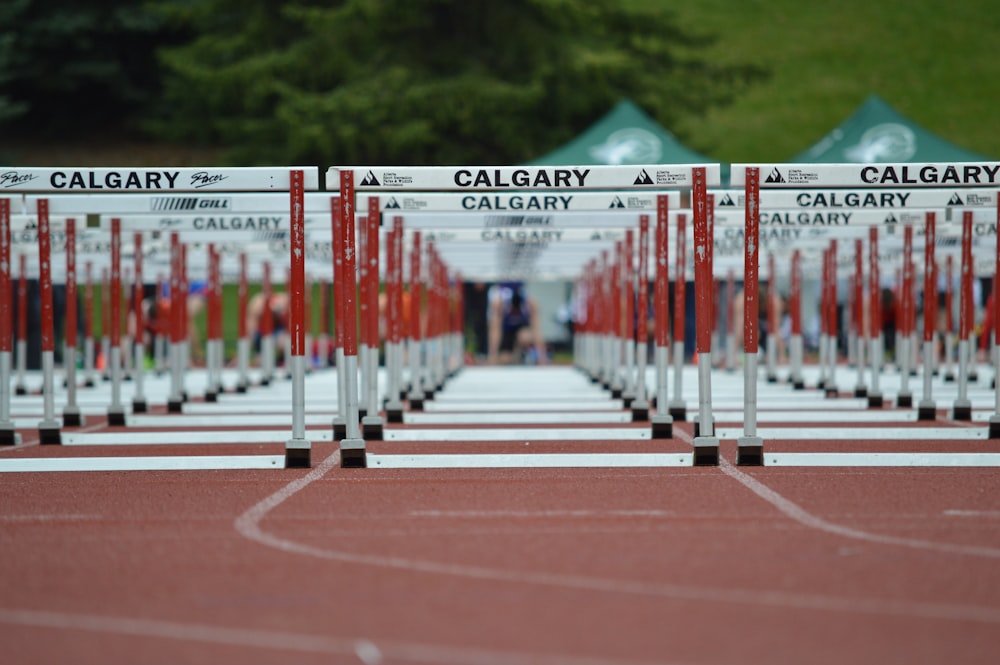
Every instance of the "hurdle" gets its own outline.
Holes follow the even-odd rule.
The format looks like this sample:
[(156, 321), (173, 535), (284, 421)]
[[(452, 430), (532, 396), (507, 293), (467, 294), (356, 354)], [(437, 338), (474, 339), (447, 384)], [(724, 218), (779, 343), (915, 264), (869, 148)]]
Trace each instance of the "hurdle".
[[(658, 196), (654, 247), (655, 251), (654, 304), (655, 338), (654, 362), (656, 371), (656, 395), (655, 404), (656, 412), (651, 416), (652, 438), (673, 438), (673, 417), (670, 411), (668, 388), (669, 336), (668, 323), (670, 319), (669, 304), (669, 259), (668, 255), (669, 229), (669, 198), (665, 196)], [(683, 236), (679, 235), (677, 252), (683, 255)], [(683, 280), (683, 265), (679, 263), (681, 271), (677, 279)], [(682, 218), (678, 216), (678, 234), (682, 225)], [(683, 348), (681, 348), (681, 359), (683, 362)], [(675, 329), (679, 325), (675, 319)]]
[[(75, 195), (84, 193), (113, 195), (120, 202), (149, 206), (149, 199), (129, 198), (132, 194), (177, 192), (269, 190), (274, 191), (289, 190), (293, 227), (298, 227), (299, 235), (292, 238), (291, 263), (302, 260), (301, 242), (302, 212), (302, 192), (306, 186), (314, 190), (319, 186), (316, 168), (309, 172), (308, 183), (304, 182), (306, 169), (276, 169), (265, 166), (227, 169), (84, 168), (80, 169), (40, 168), (9, 169), (18, 174), (7, 188), (44, 194), (36, 200), (39, 216), (39, 245), (42, 310), (51, 314), (51, 275), (45, 272), (49, 269), (47, 236), (49, 203), (59, 201), (59, 194)], [(112, 230), (110, 296), (109, 307), (102, 308), (109, 313), (109, 368), (113, 374), (120, 370), (121, 360), (119, 305), (121, 300), (120, 263), (120, 228)], [(172, 297), (177, 298), (185, 291), (184, 248), (176, 234), (171, 234)], [(308, 465), (308, 442), (301, 439), (300, 413), (293, 413), (293, 439), (286, 447), (286, 463), (291, 466), (301, 465), (304, 457)], [(184, 308), (179, 301), (174, 311), (172, 345), (183, 344)], [(43, 315), (43, 372), (51, 364), (49, 344), (51, 337)], [(113, 422), (123, 410), (117, 390), (113, 385), (112, 404), (109, 411), (109, 422)], [(174, 373), (179, 373), (186, 364), (184, 350), (178, 350), (172, 360)], [(171, 401), (182, 397), (180, 384), (173, 386)], [(41, 437), (52, 439), (47, 415), (42, 424), (47, 430)], [(48, 402), (53, 392), (47, 384), (43, 388)], [(302, 332), (303, 324), (299, 321), (296, 332)], [(89, 213), (98, 211), (85, 209), (76, 213)], [(58, 433), (58, 425), (51, 430)]]

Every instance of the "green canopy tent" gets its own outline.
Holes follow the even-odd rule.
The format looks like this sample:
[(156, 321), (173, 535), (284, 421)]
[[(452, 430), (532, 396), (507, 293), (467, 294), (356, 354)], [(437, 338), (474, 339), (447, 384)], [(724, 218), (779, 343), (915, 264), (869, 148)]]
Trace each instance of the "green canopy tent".
[(854, 113), (810, 148), (794, 157), (789, 161), (800, 163), (868, 163), (891, 162), (952, 162), (989, 160), (984, 156), (954, 145), (927, 130), (900, 113), (876, 95), (871, 95)]
[(622, 100), (607, 114), (573, 140), (549, 153), (527, 163), (534, 165), (603, 164), (615, 165), (619, 164), (694, 163), (714, 163), (718, 161), (691, 150), (679, 142), (674, 135), (665, 129), (630, 100)]

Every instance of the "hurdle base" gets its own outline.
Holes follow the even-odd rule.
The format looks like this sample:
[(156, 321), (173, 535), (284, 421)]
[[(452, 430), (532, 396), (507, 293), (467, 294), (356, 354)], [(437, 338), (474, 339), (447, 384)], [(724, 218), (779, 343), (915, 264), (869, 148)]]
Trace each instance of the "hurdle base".
[(95, 386), (95, 382), (92, 378), (88, 378), (83, 382), (82, 386), (86, 388), (92, 388)]
[(366, 407), (359, 407), (358, 410), (358, 414), (359, 418), (364, 419), (367, 415), (368, 411)]
[(826, 388), (824, 392), (826, 398), (839, 398), (839, 393), (836, 388)]
[(651, 420), (652, 426), (651, 435), (652, 439), (673, 439), (673, 418), (668, 415), (653, 415)]
[(403, 423), (403, 406), (399, 401), (391, 402), (392, 401), (386, 403), (385, 407), (386, 421), (390, 423), (399, 424)]
[(85, 418), (78, 408), (75, 409), (67, 408), (63, 410), (63, 427), (81, 427), (85, 425)]
[(693, 461), (693, 466), (718, 466), (719, 462), (719, 440), (717, 436), (706, 437), (696, 436), (693, 441), (694, 450)]
[(943, 374), (943, 381), (946, 383), (950, 383), (954, 382), (956, 377), (955, 377), (954, 373), (950, 372)]
[(12, 422), (0, 427), (0, 446), (16, 446), (21, 444), (21, 435), (14, 430)]
[(794, 390), (805, 390), (805, 382), (801, 378), (797, 378), (792, 380), (792, 386)]
[(238, 394), (244, 394), (248, 391), (248, 387), (246, 383), (239, 383), (235, 388), (235, 392)]
[(926, 400), (921, 400), (918, 406), (918, 421), (931, 421), (936, 419), (936, 404), (934, 401)]
[(333, 428), (333, 438), (335, 441), (339, 440), (346, 439), (346, 420), (342, 417), (338, 417), (333, 420), (332, 426)]
[(377, 416), (367, 416), (361, 419), (363, 438), (367, 441), (382, 441), (384, 436), (383, 421), (381, 417)]
[(974, 383), (978, 382), (978, 372), (974, 371), (970, 371), (968, 375), (968, 380), (970, 383)]
[(957, 400), (953, 406), (952, 415), (952, 419), (956, 421), (971, 421), (972, 417), (972, 404), (967, 400)]
[(900, 394), (897, 396), (896, 405), (898, 407), (905, 408), (909, 408), (913, 406), (913, 400), (911, 394)]
[(868, 397), (868, 391), (866, 387), (855, 387), (853, 394), (855, 398), (864, 398)]
[(415, 411), (424, 411), (424, 398), (421, 396), (409, 396), (408, 403), (410, 410)]
[(183, 400), (171, 398), (172, 399), (168, 399), (167, 406), (167, 413), (181, 413), (183, 409)]
[(635, 399), (631, 402), (632, 420), (635, 422), (645, 422), (649, 420), (649, 414), (650, 406), (648, 401)]
[(737, 439), (737, 453), (736, 462), (738, 466), (763, 466), (764, 462), (763, 442), (763, 438), (758, 436), (744, 436)]
[(148, 412), (148, 404), (146, 400), (134, 399), (132, 403), (132, 413), (144, 413)]
[(291, 439), (286, 442), (285, 461), (285, 468), (311, 468), (311, 441), (304, 439)]
[(815, 386), (817, 390), (825, 390), (826, 386), (826, 379), (821, 377), (817, 380), (816, 386)]
[(124, 409), (121, 406), (116, 408), (109, 408), (107, 413), (108, 425), (110, 426), (121, 427), (126, 425), (126, 418)]
[(364, 439), (345, 439), (340, 442), (341, 468), (367, 468), (367, 458)]
[(768, 383), (775, 384), (779, 381), (777, 375), (773, 374), (769, 374), (766, 378), (766, 382)]
[(882, 408), (884, 404), (884, 400), (883, 395), (875, 393), (870, 393), (868, 396), (868, 408)]
[(989, 420), (988, 439), (1000, 439), (1000, 415), (996, 414), (990, 416)]
[(208, 403), (214, 403), (218, 402), (218, 393), (213, 390), (209, 390), (203, 395), (203, 400)]
[(672, 402), (668, 409), (670, 415), (675, 421), (685, 422), (687, 413), (686, 405), (682, 402)]
[(622, 392), (623, 392), (621, 388), (617, 388), (611, 387), (611, 395), (612, 399), (622, 399)]
[(25, 396), (29, 394), (25, 386), (21, 385), (15, 386), (15, 395), (20, 396)]
[(43, 421), (39, 426), (38, 430), (39, 434), (39, 443), (42, 445), (61, 445), (61, 430), (58, 421)]

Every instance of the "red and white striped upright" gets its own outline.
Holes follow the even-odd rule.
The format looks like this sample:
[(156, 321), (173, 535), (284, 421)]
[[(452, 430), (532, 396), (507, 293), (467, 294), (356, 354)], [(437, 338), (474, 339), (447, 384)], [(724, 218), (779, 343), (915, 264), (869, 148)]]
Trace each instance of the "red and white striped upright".
[[(882, 318), (879, 257), (878, 244), (878, 227), (869, 227), (869, 295), (870, 299), (868, 329), (870, 340), (870, 353), (871, 383), (868, 393), (868, 404), (870, 408), (879, 408), (883, 406), (883, 397), (880, 386), (880, 374), (883, 363), (884, 349), (884, 342), (881, 323)], [(912, 229), (910, 239), (910, 254), (912, 258)]]
[(973, 294), (973, 263), (972, 250), (973, 214), (971, 210), (964, 210), (962, 220), (961, 270), (958, 357), (958, 394), (953, 404), (952, 418), (956, 420), (969, 421), (972, 416), (972, 406), (968, 396), (968, 386), (970, 371), (970, 356), (972, 352)]
[(633, 420), (641, 422), (649, 419), (649, 402), (647, 398), (647, 383), (646, 376), (648, 356), (649, 256), (649, 232), (650, 222), (649, 215), (642, 214), (639, 221), (638, 257), (637, 279), (636, 283), (637, 311), (636, 382), (632, 410)]
[(27, 323), (28, 313), (27, 307), (28, 295), (27, 270), (27, 255), (22, 253), (19, 257), (19, 275), (17, 288), (18, 300), (17, 320), (18, 319), (16, 350), (16, 364), (17, 378), (15, 388), (15, 395), (26, 395), (28, 391), (26, 385), (27, 357), (27, 343), (28, 327)]
[(76, 267), (76, 220), (69, 217), (66, 221), (65, 235), (66, 271), (65, 285), (66, 301), (64, 344), (64, 369), (67, 392), (67, 398), (63, 410), (63, 426), (68, 427), (78, 427), (85, 423), (77, 402), (77, 384), (76, 371), (78, 336), (77, 272)]
[[(692, 176), (693, 182), (692, 193), (695, 283), (696, 344), (699, 385), (699, 406), (698, 435), (694, 439), (694, 465), (718, 465), (719, 439), (714, 434), (714, 420), (712, 412), (711, 393), (712, 346), (714, 302), (713, 292), (714, 282), (712, 261), (713, 253), (713, 239), (710, 234), (709, 211), (706, 187), (705, 168), (695, 167)], [(746, 244), (750, 245), (749, 238)]]
[(275, 367), (275, 353), (274, 322), (271, 308), (272, 296), (271, 264), (265, 261), (262, 266), (262, 282), (261, 297), (263, 301), (259, 318), (258, 327), (260, 342), (260, 348), (258, 360), (261, 377), (261, 385), (267, 386), (274, 379)]
[(43, 419), (39, 424), (40, 444), (61, 444), (61, 424), (55, 415), (54, 392), (54, 358), (55, 344), (51, 268), (51, 242), (49, 212), (49, 203), (47, 199), (39, 199), (37, 203), (38, 222), (39, 274), (39, 288), (41, 319), (41, 359), (43, 379)]
[(144, 364), (146, 352), (145, 345), (143, 301), (143, 233), (135, 232), (133, 237), (134, 247), (134, 283), (132, 297), (133, 301), (134, 323), (135, 336), (134, 341), (134, 392), (132, 404), (132, 413), (143, 413), (147, 411), (147, 403), (144, 393), (144, 379), (145, 369)]
[[(868, 387), (865, 381), (865, 361), (866, 357), (874, 358), (873, 354), (865, 353), (868, 340), (865, 311), (872, 312), (871, 307), (866, 307), (864, 260), (864, 242), (862, 238), (854, 238), (854, 262), (855, 270), (849, 294), (853, 294), (853, 306), (845, 309), (851, 312), (854, 331), (854, 360), (856, 368), (857, 380), (853, 394), (857, 398), (866, 398), (868, 394)], [(852, 344), (850, 338), (847, 344)]]
[(170, 320), (169, 352), (170, 390), (168, 398), (168, 412), (175, 413), (180, 413), (182, 409), (183, 397), (183, 374), (181, 345), (183, 337), (183, 321), (180, 310), (187, 305), (179, 297), (181, 286), (180, 278), (181, 266), (181, 246), (179, 233), (172, 231), (170, 239), (170, 276), (169, 281)]
[(345, 295), (343, 261), (343, 228), (341, 218), (341, 197), (331, 197), (331, 218), (333, 245), (333, 287), (335, 328), (334, 329), (334, 351), (338, 382), (338, 406), (337, 413), (332, 422), (334, 440), (346, 439), (346, 384), (348, 380), (345, 369), (344, 344), (345, 327), (344, 300)]
[[(993, 308), (992, 316), (993, 320), (994, 346), (992, 354), (992, 361), (994, 373), (994, 383), (995, 401), (994, 412), (989, 419), (988, 438), (993, 439), (1000, 438), (1000, 293), (998, 289), (1000, 285), (1000, 233), (995, 238), (996, 242), (994, 272), (994, 295), (992, 300)], [(997, 212), (997, 221), (1000, 225), (1000, 201), (998, 201)]]
[(378, 378), (379, 340), (379, 275), (380, 269), (379, 258), (380, 246), (379, 239), (380, 216), (378, 196), (370, 196), (363, 234), (365, 241), (365, 283), (364, 296), (367, 303), (365, 314), (364, 328), (367, 332), (367, 343), (363, 351), (364, 373), (366, 379), (364, 396), (365, 406), (365, 414), (361, 422), (365, 438), (369, 440), (381, 440), (383, 436), (383, 421), (379, 413), (379, 383)]
[(10, 411), (10, 381), (12, 365), (13, 308), (12, 303), (12, 279), (10, 218), (11, 210), (10, 198), (0, 198), (0, 446), (18, 445), (21, 440), (20, 434), (16, 432)]
[(766, 312), (768, 327), (768, 333), (765, 351), (766, 355), (766, 374), (768, 383), (776, 383), (778, 379), (777, 375), (778, 351), (778, 342), (780, 334), (780, 314), (779, 310), (780, 298), (778, 291), (776, 261), (774, 253), (769, 251), (768, 258), (768, 278)]
[(924, 288), (924, 304), (922, 379), (923, 386), (922, 397), (918, 405), (918, 420), (934, 420), (936, 416), (936, 404), (933, 398), (932, 387), (932, 379), (934, 370), (935, 336), (937, 321), (937, 288), (935, 255), (936, 237), (936, 220), (934, 211), (928, 211), (925, 215)]
[(94, 375), (95, 365), (94, 315), (93, 271), (93, 261), (85, 261), (84, 313), (84, 387), (92, 387), (96, 384)]
[(627, 228), (621, 258), (623, 307), (622, 336), (624, 347), (624, 365), (625, 369), (622, 387), (622, 395), (625, 407), (630, 408), (635, 396), (635, 356), (636, 352), (635, 319), (635, 287), (634, 262), (635, 244), (634, 229)]
[[(737, 464), (763, 464), (763, 440), (757, 433), (757, 366), (758, 344), (759, 286), (759, 168), (747, 166), (745, 185), (744, 291), (744, 433), (737, 441)], [(776, 271), (772, 261), (770, 265), (769, 288), (772, 297), (776, 296)], [(768, 338), (776, 338), (779, 332), (772, 328)]]
[(401, 400), (402, 388), (402, 369), (403, 355), (401, 330), (402, 326), (402, 300), (403, 222), (402, 217), (396, 216), (387, 238), (386, 256), (387, 260), (387, 313), (386, 363), (388, 376), (387, 387), (387, 400), (385, 408), (387, 422), (399, 423), (403, 422), (403, 405)]
[[(943, 353), (944, 373), (943, 378), (945, 382), (954, 382), (955, 378), (955, 336), (953, 290), (954, 280), (954, 258), (950, 253), (946, 258), (945, 310), (945, 328)], [(935, 363), (938, 357), (935, 353)]]
[(804, 354), (801, 321), (801, 283), (802, 279), (801, 264), (801, 250), (796, 249), (792, 252), (789, 299), (789, 307), (791, 322), (790, 350), (791, 372), (790, 377), (793, 389), (799, 390), (804, 389), (805, 385), (802, 371)]
[(290, 265), (288, 286), (290, 355), (287, 363), (291, 373), (292, 387), (292, 436), (286, 443), (285, 468), (302, 468), (311, 466), (311, 443), (305, 436), (305, 375), (306, 353), (305, 280), (305, 234), (304, 171), (292, 169), (290, 173), (289, 195), (290, 199)]
[(420, 231), (415, 231), (412, 238), (412, 243), (410, 269), (410, 302), (408, 356), (410, 363), (410, 390), (408, 394), (409, 405), (411, 410), (422, 410), (425, 399), (422, 366), (423, 341), (421, 331), (421, 303), (423, 296), (421, 265), (422, 244)]
[(340, 441), (341, 465), (348, 467), (363, 467), (367, 465), (365, 442), (361, 435), (359, 417), (358, 382), (357, 297), (357, 266), (355, 224), (355, 187), (353, 170), (343, 170), (340, 174), (340, 186), (342, 243), (334, 249), (343, 255), (343, 305), (342, 310), (344, 322), (344, 373), (346, 380), (341, 386), (345, 399), (345, 438)]
[(830, 397), (837, 397), (839, 393), (836, 379), (839, 327), (837, 313), (837, 279), (838, 245), (837, 239), (832, 239), (829, 245), (827, 264), (827, 297), (825, 303), (827, 338), (827, 370), (825, 388), (825, 396)]
[(687, 217), (684, 213), (677, 216), (676, 251), (675, 261), (676, 265), (674, 283), (675, 295), (673, 325), (673, 363), (674, 383), (673, 398), (670, 403), (670, 414), (675, 420), (686, 421), (687, 413), (686, 403), (683, 397), (683, 367), (685, 356), (686, 269), (686, 249)]
[(658, 195), (657, 200), (657, 211), (655, 232), (654, 331), (655, 338), (654, 359), (656, 379), (655, 412), (651, 418), (653, 438), (672, 438), (673, 420), (668, 408), (669, 325), (670, 321), (669, 300), (669, 259), (668, 246), (669, 224), (669, 201), (667, 195)]
[(121, 401), (122, 362), (121, 309), (122, 290), (121, 286), (121, 218), (112, 218), (111, 223), (111, 247), (110, 288), (108, 312), (108, 330), (111, 388), (111, 403), (108, 409), (108, 425), (125, 426), (125, 411)]
[[(904, 228), (904, 261), (902, 269), (902, 295), (900, 325), (898, 326), (896, 346), (900, 375), (900, 387), (897, 397), (897, 407), (912, 407), (912, 395), (909, 385), (909, 378), (911, 366), (913, 334), (913, 320), (915, 309), (914, 284), (914, 266), (912, 257), (913, 247), (913, 228), (908, 222)], [(873, 318), (872, 325), (877, 326), (881, 331), (881, 321)], [(873, 366), (873, 372), (877, 369)], [(879, 301), (881, 306), (881, 297)]]
[(236, 393), (245, 393), (249, 386), (249, 379), (248, 375), (250, 355), (250, 346), (251, 342), (249, 338), (247, 321), (248, 311), (248, 297), (247, 252), (241, 252), (239, 256), (238, 310), (238, 329), (237, 352), (238, 376), (236, 388)]

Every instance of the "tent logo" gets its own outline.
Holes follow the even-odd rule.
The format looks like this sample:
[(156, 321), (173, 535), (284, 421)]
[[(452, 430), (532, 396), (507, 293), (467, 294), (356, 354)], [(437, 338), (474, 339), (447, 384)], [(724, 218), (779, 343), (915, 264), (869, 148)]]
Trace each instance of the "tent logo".
[(609, 207), (610, 208), (624, 208), (626, 207), (620, 197), (616, 195), (613, 199)]
[(776, 166), (769, 175), (765, 178), (765, 183), (774, 184), (786, 183), (785, 179)]
[(644, 164), (659, 163), (662, 152), (662, 140), (651, 132), (641, 128), (625, 128), (614, 132), (607, 136), (603, 143), (592, 146), (587, 152), (601, 163), (612, 165), (631, 164)]
[(957, 193), (954, 193), (951, 198), (948, 202), (947, 206), (960, 206), (964, 205), (963, 201)]
[(849, 161), (857, 163), (895, 162), (904, 162), (912, 158), (916, 152), (916, 135), (909, 127), (898, 123), (883, 123), (870, 128), (862, 134), (857, 144), (845, 148), (843, 153)]
[(721, 207), (725, 206), (726, 207), (735, 207), (735, 202), (727, 192), (720, 200), (717, 205)]
[(897, 224), (898, 222), (897, 218), (895, 217), (893, 213), (889, 213), (885, 219), (884, 218), (884, 223), (887, 224)]
[(363, 186), (380, 186), (380, 183), (372, 171), (370, 170), (360, 184)]
[(400, 205), (394, 197), (390, 197), (387, 201), (385, 205), (385, 209), (399, 209)]
[(633, 185), (650, 185), (654, 184), (651, 178), (647, 172), (643, 168), (640, 172), (634, 181)]

